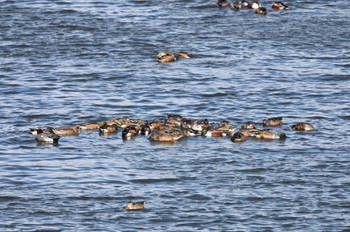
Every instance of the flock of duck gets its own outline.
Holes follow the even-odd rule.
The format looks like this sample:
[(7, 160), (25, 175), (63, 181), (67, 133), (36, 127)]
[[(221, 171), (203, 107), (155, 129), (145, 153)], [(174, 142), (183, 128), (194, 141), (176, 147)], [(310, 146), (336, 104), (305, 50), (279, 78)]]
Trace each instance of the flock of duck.
[[(72, 126), (68, 128), (59, 128), (47, 127), (46, 129), (38, 128), (30, 128), (30, 132), (35, 135), (35, 139), (38, 143), (53, 144), (57, 144), (60, 138), (66, 136), (78, 136), (82, 130), (90, 131), (95, 130), (99, 132), (99, 135), (110, 135), (115, 134), (121, 131), (121, 136), (123, 140), (133, 139), (137, 136), (147, 136), (150, 141), (173, 143), (187, 137), (199, 136), (208, 137), (229, 137), (232, 142), (245, 142), (248, 138), (271, 140), (283, 140), (287, 138), (286, 134), (282, 132), (275, 132), (270, 128), (284, 125), (282, 117), (277, 117), (264, 119), (261, 123), (248, 122), (244, 123), (238, 128), (228, 121), (224, 120), (218, 123), (212, 123), (205, 119), (198, 119), (186, 118), (180, 115), (168, 115), (150, 121), (141, 119), (134, 119), (126, 117), (96, 122), (90, 122)], [(230, 3), (226, 0), (217, 0), (217, 7), (229, 7), (234, 10), (239, 10), (243, 8), (253, 9), (256, 14), (267, 14), (267, 9), (255, 0), (251, 2), (244, 0)], [(181, 58), (186, 59), (191, 57), (187, 52), (179, 52), (175, 53), (166, 51), (163, 51), (157, 54), (157, 60), (162, 63), (167, 63), (175, 61)], [(311, 131), (316, 130), (314, 126), (309, 123), (301, 122), (290, 126), (290, 130), (303, 131)], [(124, 207), (125, 210), (142, 210), (145, 206), (145, 202), (128, 202)], [(281, 2), (273, 2), (270, 7), (275, 10), (284, 10), (289, 9), (287, 5)], [(263, 126), (258, 129), (257, 125)]]
[[(38, 128), (30, 128), (30, 132), (35, 135), (36, 141), (40, 143), (53, 143), (57, 144), (60, 138), (66, 136), (78, 136), (82, 130), (90, 131), (95, 130), (99, 132), (99, 136), (117, 134), (120, 130), (122, 140), (129, 140), (139, 136), (146, 136), (152, 142), (165, 142), (172, 143), (188, 137), (200, 136), (207, 137), (228, 137), (233, 142), (245, 142), (248, 138), (274, 140), (282, 140), (287, 138), (286, 134), (282, 132), (277, 132), (272, 129), (283, 125), (283, 117), (278, 117), (268, 118), (259, 123), (249, 122), (244, 123), (238, 128), (227, 120), (224, 120), (217, 123), (210, 122), (206, 119), (198, 119), (188, 118), (175, 114), (159, 117), (152, 120), (136, 119), (125, 117), (95, 122), (90, 122), (79, 124), (66, 128), (61, 128), (47, 127), (46, 129)], [(316, 129), (311, 123), (301, 122), (290, 126), (290, 130), (305, 131), (311, 131)]]
[[(252, 9), (254, 10), (256, 14), (267, 14), (267, 8), (263, 7), (259, 2), (255, 0), (251, 2), (245, 1), (247, 0), (233, 2), (231, 3), (226, 0), (218, 0), (217, 2), (217, 6), (220, 7), (229, 7), (234, 10), (241, 10), (239, 9), (244, 8)], [(278, 1), (271, 3), (271, 8), (275, 10), (279, 10), (279, 11), (288, 9), (288, 5), (287, 5), (282, 2)]]

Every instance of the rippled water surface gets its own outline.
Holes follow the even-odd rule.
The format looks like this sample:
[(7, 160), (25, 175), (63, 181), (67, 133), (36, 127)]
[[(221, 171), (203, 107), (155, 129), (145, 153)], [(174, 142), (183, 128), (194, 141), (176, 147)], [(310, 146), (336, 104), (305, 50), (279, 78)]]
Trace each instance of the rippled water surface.
[[(62, 0), (6, 1), (0, 0), (0, 117), (1, 121), (0, 156), (0, 209), (1, 231), (236, 231), (344, 231), (350, 229), (350, 145), (349, 141), (350, 105), (350, 24), (349, 5), (340, 0), (324, 1), (289, 1), (290, 9), (283, 12), (271, 11), (269, 0), (261, 3), (270, 11), (265, 17), (245, 8), (239, 11), (217, 8), (214, 1), (190, 1), (180, 0), (158, 1), (150, 0), (92, 1), (86, 0), (66, 1)], [(285, 132), (288, 138), (284, 141), (265, 141), (249, 140), (241, 144), (232, 143), (229, 138), (188, 138), (173, 144), (152, 143), (145, 137), (140, 136), (130, 141), (122, 141), (120, 132), (111, 136), (99, 136), (97, 131), (84, 131), (77, 137), (62, 137), (58, 146), (39, 146), (27, 131), (32, 127), (67, 127), (74, 124), (126, 116), (149, 120), (172, 113), (213, 122), (228, 120), (238, 127), (245, 121), (259, 122), (268, 117), (283, 116), (284, 125), (276, 129)], [(163, 64), (157, 62), (156, 56), (161, 50), (186, 51), (193, 55), (193, 59), (181, 59), (173, 63)], [(313, 132), (294, 132), (289, 129), (290, 124), (301, 121), (310, 122), (318, 129)], [(122, 208), (129, 200), (146, 202), (146, 210), (129, 213)]]

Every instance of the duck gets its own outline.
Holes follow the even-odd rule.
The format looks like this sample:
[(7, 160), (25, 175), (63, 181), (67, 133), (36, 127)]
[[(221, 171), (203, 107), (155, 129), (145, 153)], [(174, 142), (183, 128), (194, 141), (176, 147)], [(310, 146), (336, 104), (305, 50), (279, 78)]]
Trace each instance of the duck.
[(226, 120), (224, 120), (220, 122), (217, 128), (217, 130), (225, 132), (226, 134), (232, 136), (234, 132), (236, 129), (237, 128), (228, 121)]
[(192, 137), (200, 135), (198, 131), (188, 128), (186, 128), (182, 130), (184, 137)]
[(56, 135), (63, 136), (75, 136), (79, 135), (80, 131), (81, 131), (81, 127), (78, 125), (73, 125), (72, 127), (68, 128), (54, 128), (50, 127), (50, 128)]
[(298, 123), (291, 126), (292, 131), (293, 130), (300, 131), (312, 131), (317, 129), (313, 126), (313, 125), (309, 123), (301, 122), (302, 123)]
[(278, 139), (283, 140), (287, 138), (285, 133), (276, 133), (272, 131), (268, 130), (263, 130), (265, 131), (261, 131), (257, 133), (256, 132), (254, 137), (257, 139), (261, 139), (276, 140)]
[(125, 128), (124, 128), (122, 132), (122, 139), (125, 140), (133, 139), (135, 136), (139, 134), (139, 130), (135, 127), (133, 126), (129, 126)]
[(226, 0), (218, 0), (217, 2), (217, 6), (220, 7), (226, 7), (230, 5), (230, 3)]
[(204, 128), (202, 131), (202, 136), (209, 137), (219, 137), (232, 136), (236, 128), (236, 127), (229, 123), (229, 121), (223, 120), (216, 126), (209, 126), (208, 128)]
[(283, 124), (283, 118), (281, 117), (274, 117), (272, 118), (268, 118), (263, 120), (262, 122), (263, 126), (279, 126)]
[(167, 63), (175, 61), (177, 59), (176, 55), (170, 52), (166, 51), (161, 51), (163, 52), (158, 53), (157, 58), (158, 58), (158, 62), (163, 63)]
[(175, 55), (177, 59), (179, 58), (188, 59), (192, 57), (186, 52), (178, 52), (176, 53), (175, 54)]
[(149, 125), (143, 125), (141, 128), (140, 133), (139, 131), (140, 135), (147, 135), (145, 136), (150, 135), (151, 131), (152, 131)]
[(256, 126), (254, 122), (248, 121), (250, 122), (246, 122), (241, 125), (241, 129), (256, 129)]
[(256, 9), (255, 12), (257, 14), (267, 14), (267, 9), (264, 7), (260, 7)]
[(284, 10), (288, 9), (288, 5), (284, 4), (283, 2), (277, 1), (275, 2), (273, 2), (271, 6), (273, 8), (271, 9), (280, 10)]
[(98, 130), (100, 127), (101, 126), (104, 124), (100, 122), (87, 122), (89, 123), (81, 124), (79, 126), (81, 130)]
[(125, 210), (130, 210), (128, 211), (137, 210), (143, 210), (145, 207), (145, 203), (144, 201), (140, 202), (133, 202), (129, 201), (124, 207)]
[(246, 137), (243, 133), (239, 132), (236, 132), (236, 134), (235, 132), (231, 138), (231, 141), (234, 142), (245, 142), (247, 139), (247, 135)]
[(229, 5), (231, 9), (236, 10), (240, 10), (242, 7), (242, 2), (236, 2), (238, 1), (234, 2)]
[(150, 141), (164, 142), (168, 142), (172, 143), (177, 141), (184, 137), (183, 133), (182, 132), (180, 133), (172, 131), (167, 131), (169, 132), (164, 132), (160, 133), (160, 134), (156, 132), (151, 134), (149, 138)]
[(248, 2), (247, 7), (250, 9), (257, 9), (261, 7), (261, 4), (257, 1), (251, 1), (253, 2)]
[(51, 128), (44, 131), (43, 130), (39, 128), (38, 130), (37, 128), (35, 135), (36, 133), (35, 140), (39, 143), (50, 143), (57, 144), (59, 139), (60, 139), (60, 136), (54, 133)]
[(121, 118), (115, 118), (113, 119), (114, 123), (115, 124), (119, 127), (124, 129), (124, 128), (128, 127), (131, 123), (131, 119), (128, 117), (125, 117)]
[(226, 132), (217, 130), (218, 129), (212, 129), (206, 130), (208, 129), (203, 129), (201, 133), (202, 136), (207, 137), (226, 137), (228, 134)]
[(193, 119), (184, 118), (182, 121), (182, 127), (185, 128), (190, 128), (196, 130), (200, 132), (204, 129), (208, 129), (210, 125), (209, 124), (208, 120), (206, 119), (201, 120)]
[(114, 134), (118, 132), (118, 126), (116, 124), (108, 125), (106, 122), (104, 125), (100, 126), (99, 130), (99, 134), (102, 135), (107, 135)]

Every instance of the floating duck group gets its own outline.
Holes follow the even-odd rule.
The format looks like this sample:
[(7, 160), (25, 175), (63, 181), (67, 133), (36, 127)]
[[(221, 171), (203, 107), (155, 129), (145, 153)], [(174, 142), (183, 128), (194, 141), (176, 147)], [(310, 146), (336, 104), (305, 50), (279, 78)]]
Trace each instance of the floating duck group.
[[(256, 14), (267, 14), (267, 8), (263, 7), (260, 2), (259, 2), (255, 0), (251, 2), (245, 0), (241, 1), (236, 1), (231, 3), (226, 0), (218, 0), (217, 2), (217, 6), (220, 7), (229, 7), (234, 10), (241, 10), (239, 9), (244, 8), (252, 9), (254, 10)], [(278, 1), (276, 1), (271, 4), (271, 8), (275, 10), (279, 10), (279, 11), (288, 9), (288, 5), (284, 4), (285, 3)]]
[[(173, 114), (162, 117), (159, 117), (152, 120), (134, 119), (128, 117), (116, 118), (109, 120), (94, 122), (89, 122), (72, 126), (67, 128), (59, 128), (47, 127), (46, 129), (38, 128), (30, 128), (30, 132), (34, 135), (37, 142), (42, 143), (52, 143), (57, 144), (61, 137), (70, 136), (78, 136), (82, 130), (89, 131), (98, 131), (100, 136), (107, 135), (112, 135), (121, 131), (121, 138), (124, 140), (129, 140), (139, 136), (146, 136), (152, 142), (163, 142), (172, 143), (188, 137), (202, 136), (203, 137), (226, 137), (230, 138), (232, 142), (245, 142), (248, 138), (274, 140), (283, 140), (287, 138), (285, 132), (276, 132), (271, 129), (284, 125), (282, 117), (276, 117), (264, 119), (261, 123), (248, 122), (244, 123), (238, 128), (228, 121), (224, 120), (217, 123), (210, 122), (206, 119), (199, 119), (187, 118), (180, 115)], [(303, 131), (312, 131), (316, 128), (309, 123), (304, 122), (290, 125), (290, 130)], [(261, 125), (260, 129), (256, 125)]]

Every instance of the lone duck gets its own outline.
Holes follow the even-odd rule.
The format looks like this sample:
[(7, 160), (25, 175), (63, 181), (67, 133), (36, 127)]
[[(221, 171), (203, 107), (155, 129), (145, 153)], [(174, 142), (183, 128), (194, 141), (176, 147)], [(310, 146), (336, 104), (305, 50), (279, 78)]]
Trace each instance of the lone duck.
[(301, 122), (303, 123), (298, 123), (291, 126), (292, 131), (293, 130), (302, 131), (311, 131), (316, 130), (314, 126), (309, 123)]
[(133, 202), (129, 201), (124, 207), (125, 210), (133, 211), (134, 210), (143, 210), (145, 207), (145, 203), (144, 201), (140, 202)]
[(272, 117), (274, 118), (269, 118), (262, 121), (263, 126), (279, 126), (283, 124), (283, 118), (281, 117)]
[(283, 2), (277, 1), (275, 2), (273, 2), (271, 6), (273, 8), (271, 9), (279, 10), (283, 10), (288, 9), (288, 5), (284, 4)]

